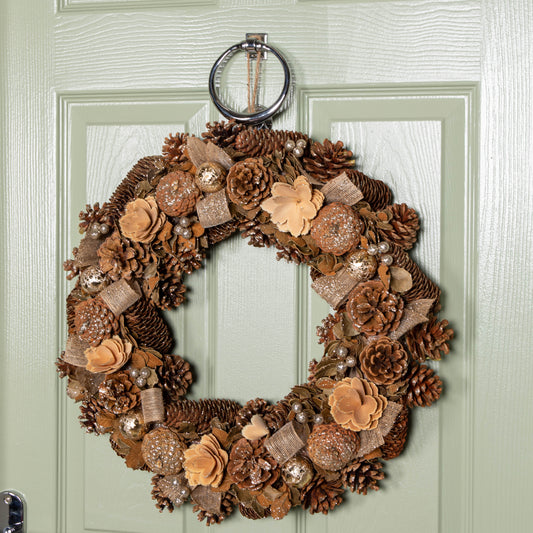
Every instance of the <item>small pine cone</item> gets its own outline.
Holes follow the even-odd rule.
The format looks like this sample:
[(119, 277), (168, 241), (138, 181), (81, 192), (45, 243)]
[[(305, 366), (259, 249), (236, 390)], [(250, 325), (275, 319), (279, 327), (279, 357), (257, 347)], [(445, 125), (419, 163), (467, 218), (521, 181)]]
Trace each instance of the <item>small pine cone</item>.
[(336, 313), (335, 315), (329, 313), (326, 318), (322, 320), (322, 326), (317, 326), (316, 331), (319, 338), (318, 344), (323, 344), (328, 342), (334, 340), (333, 327), (339, 322), (341, 317), (340, 313)]
[(163, 355), (163, 364), (157, 367), (156, 371), (159, 378), (159, 382), (163, 391), (170, 401), (175, 401), (186, 394), (188, 389), (192, 383), (192, 373), (190, 364), (181, 357), (177, 355)]
[(169, 328), (151, 301), (145, 298), (140, 298), (137, 302), (128, 308), (124, 313), (125, 322), (133, 337), (142, 345), (152, 348), (161, 353), (168, 353), (172, 349), (173, 343), (173, 338)]
[(383, 182), (379, 180), (370, 178), (361, 172), (354, 170), (349, 170), (347, 173), (354, 185), (360, 189), (364, 197), (364, 201), (368, 202), (374, 211), (378, 211), (383, 209), (387, 206), (391, 204), (392, 198), (392, 194), (390, 188)]
[(342, 473), (342, 485), (346, 488), (358, 494), (367, 495), (368, 489), (379, 491), (379, 482), (386, 476), (382, 471), (383, 465), (379, 460), (371, 461), (362, 460), (362, 461), (353, 463), (345, 468)]
[(239, 504), (239, 511), (242, 516), (248, 519), (253, 520), (257, 520), (265, 517), (266, 515), (262, 515), (258, 513), (256, 509), (241, 502)]
[(133, 408), (139, 404), (140, 400), (140, 389), (132, 382), (128, 373), (124, 372), (117, 372), (107, 376), (105, 380), (100, 384), (96, 400), (101, 407), (117, 415), (125, 412)]
[(195, 209), (196, 203), (200, 195), (200, 190), (196, 187), (193, 175), (187, 172), (181, 171), (176, 171), (168, 174), (160, 180), (156, 190), (156, 199), (158, 207), (167, 215), (176, 217), (190, 215)]
[(165, 140), (162, 149), (163, 159), (169, 164), (180, 164), (188, 161), (186, 152), (188, 133), (179, 133), (179, 132), (174, 135), (170, 134)]
[[(158, 474), (152, 477), (151, 482), (153, 487), (151, 492), (153, 501), (155, 499), (155, 507), (161, 512), (165, 509), (172, 513), (174, 509), (174, 501), (178, 498), (177, 494), (175, 498), (173, 497), (175, 494), (173, 490), (168, 488), (165, 479), (171, 478), (177, 478), (177, 476), (166, 476)], [(178, 493), (177, 489), (176, 493)]]
[(288, 420), (288, 416), (291, 411), (292, 402), (297, 396), (291, 392), (281, 400), (275, 404), (268, 406), (268, 407), (263, 418), (268, 427), (273, 431), (278, 430), (286, 424)]
[(89, 227), (95, 224), (106, 224), (110, 225), (112, 221), (109, 216), (105, 214), (106, 203), (101, 210), (98, 202), (94, 206), (86, 205), (86, 210), (79, 213), (79, 218), (81, 221), (79, 225), (80, 232), (83, 233), (87, 231)]
[(245, 125), (236, 123), (232, 118), (231, 120), (211, 123), (206, 123), (207, 132), (202, 133), (202, 137), (207, 140), (212, 142), (221, 148), (234, 147), (235, 141), (238, 134), (246, 128)]
[(57, 373), (62, 380), (64, 377), (72, 377), (75, 373), (76, 367), (66, 362), (63, 358), (65, 352), (62, 352), (61, 356), (58, 357), (55, 363)]
[(365, 378), (379, 385), (390, 385), (400, 380), (407, 371), (409, 358), (407, 353), (399, 341), (394, 341), (386, 337), (381, 337), (372, 341), (364, 348), (359, 356), (361, 370)]
[(102, 299), (99, 296), (86, 300), (78, 304), (75, 309), (74, 323), (76, 331), (81, 339), (85, 340), (93, 346), (97, 346), (104, 340), (112, 337), (113, 334), (117, 332), (119, 328), (119, 324), (118, 320)]
[(275, 151), (284, 151), (286, 142), (289, 140), (296, 142), (302, 139), (308, 142), (309, 140), (308, 136), (300, 132), (262, 129), (248, 128), (241, 131), (236, 137), (234, 146), (237, 151), (245, 154), (249, 157), (258, 157), (271, 154)]
[(308, 379), (308, 383), (313, 383), (316, 379), (316, 369), (318, 365), (318, 361), (316, 359), (312, 359), (309, 364), (308, 369), (308, 374), (309, 372)]
[(248, 238), (248, 244), (255, 247), (270, 247), (273, 241), (269, 236), (265, 234), (261, 231), (258, 223), (254, 220), (246, 220), (240, 223), (239, 223), (238, 227), (241, 232), (241, 237), (244, 239)]
[(160, 309), (167, 310), (175, 309), (185, 301), (186, 286), (182, 282), (182, 277), (180, 273), (176, 275), (170, 275), (158, 283), (158, 296), (157, 305)]
[(435, 299), (435, 305), (439, 300), (441, 291), (438, 286), (429, 279), (403, 249), (399, 246), (391, 244), (390, 253), (394, 260), (394, 265), (406, 269), (411, 275), (413, 284), (411, 289), (401, 295), (406, 302), (410, 302), (419, 299)]
[(317, 475), (302, 489), (301, 496), (302, 505), (304, 509), (308, 509), (311, 514), (320, 513), (326, 514), (335, 507), (342, 502), (342, 495), (344, 491), (341, 480), (327, 481), (321, 476)]
[[(68, 273), (66, 277), (67, 280), (72, 280), (80, 273), (80, 269), (76, 260), (69, 259), (63, 262), (63, 270)], [(73, 252), (76, 257), (78, 248), (74, 248)]]
[(326, 138), (323, 143), (314, 142), (310, 149), (310, 156), (303, 159), (305, 170), (314, 178), (322, 182), (326, 182), (336, 177), (346, 170), (353, 168), (355, 161), (353, 157), (353, 153), (345, 148), (342, 141), (338, 141), (334, 144)]
[(100, 433), (98, 424), (96, 421), (96, 417), (98, 413), (102, 411), (102, 408), (93, 397), (80, 404), (80, 410), (81, 414), (78, 418), (80, 421), (81, 426), (85, 429), (87, 433)]
[(248, 158), (234, 164), (231, 168), (227, 176), (227, 184), (226, 188), (230, 201), (246, 210), (252, 210), (258, 207), (264, 199), (269, 196), (273, 180), (270, 171), (263, 164), (262, 159), (256, 158)]
[(209, 245), (213, 245), (224, 240), (228, 238), (240, 228), (237, 222), (233, 220), (227, 222), (220, 225), (211, 227), (206, 230), (206, 233)]
[(189, 274), (202, 267), (202, 263), (205, 258), (205, 251), (199, 251), (195, 249), (184, 253), (179, 253), (178, 258), (182, 269), (184, 273)]
[(283, 245), (277, 241), (275, 241), (275, 246), (277, 250), (279, 250), (276, 254), (276, 259), (279, 261), (283, 260), (294, 263), (298, 265), (306, 262), (306, 256), (299, 251), (298, 249)]
[(210, 429), (212, 419), (217, 418), (223, 423), (233, 423), (238, 412), (242, 408), (239, 404), (230, 400), (221, 400), (223, 399), (212, 400), (208, 399), (195, 401), (182, 399), (166, 406), (166, 418), (165, 425), (172, 427), (178, 427), (185, 422), (190, 423), (195, 425), (198, 433), (204, 433)]
[(233, 511), (235, 505), (237, 501), (235, 497), (230, 493), (224, 493), (221, 503), (221, 509), (219, 513), (211, 513), (204, 510), (198, 505), (193, 506), (193, 512), (198, 512), (197, 518), (200, 521), (206, 520), (206, 525), (209, 526), (215, 524), (219, 524), (225, 520)]
[(264, 415), (267, 410), (270, 404), (265, 400), (261, 398), (257, 398), (247, 402), (238, 412), (236, 416), (235, 423), (237, 426), (241, 428), (250, 423), (251, 419), (254, 415)]
[(400, 412), (391, 430), (384, 438), (384, 443), (381, 447), (382, 455), (383, 459), (388, 460), (395, 458), (401, 454), (405, 446), (408, 432), (409, 410), (405, 405)]
[(443, 354), (448, 354), (450, 349), (448, 343), (454, 336), (454, 331), (448, 327), (448, 320), (439, 321), (434, 315), (428, 321), (414, 327), (405, 337), (406, 344), (414, 359), (419, 362), (423, 362), (428, 358), (435, 360), (440, 360)]
[(140, 159), (129, 172), (126, 177), (119, 185), (112, 195), (109, 201), (102, 206), (102, 216), (107, 216), (110, 221), (117, 221), (124, 213), (126, 204), (135, 199), (136, 186), (142, 181), (150, 181), (153, 177), (164, 169), (164, 162), (162, 157), (158, 156), (151, 156)]
[(87, 300), (87, 296), (84, 295), (78, 282), (75, 287), (69, 294), (66, 299), (66, 311), (67, 317), (68, 331), (69, 335), (76, 333), (75, 318), (75, 310), (77, 305), (83, 301)]
[(315, 425), (307, 441), (307, 451), (310, 458), (315, 465), (326, 470), (333, 471), (339, 470), (347, 465), (352, 459), (359, 449), (360, 445), (360, 438), (358, 433), (344, 428), (338, 424), (334, 423)]
[(439, 377), (432, 369), (425, 365), (415, 365), (412, 369), (409, 378), (409, 384), (405, 400), (405, 405), (410, 408), (417, 406), (425, 407), (430, 405), (434, 402), (439, 399), (442, 391), (442, 382)]
[(392, 216), (389, 222), (393, 229), (380, 229), (379, 232), (384, 239), (401, 247), (406, 250), (411, 249), (417, 240), (417, 233), (420, 228), (419, 218), (414, 209), (410, 208), (405, 204), (395, 204), (390, 207)]

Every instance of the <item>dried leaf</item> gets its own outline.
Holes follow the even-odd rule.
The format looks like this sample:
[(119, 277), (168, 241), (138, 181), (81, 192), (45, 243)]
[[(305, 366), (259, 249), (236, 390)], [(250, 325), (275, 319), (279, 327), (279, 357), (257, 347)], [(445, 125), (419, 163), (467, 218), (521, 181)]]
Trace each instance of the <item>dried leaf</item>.
[(390, 287), (393, 291), (401, 293), (401, 292), (405, 292), (411, 289), (413, 284), (411, 275), (408, 271), (403, 268), (391, 266), (390, 269), (390, 274), (391, 278)]
[(218, 428), (213, 428), (212, 432), (215, 437), (216, 437), (220, 444), (223, 448), (226, 444), (228, 433)]
[(386, 264), (381, 264), (378, 268), (378, 273), (381, 280), (386, 290), (388, 291), (390, 286), (390, 277), (389, 268)]
[(316, 386), (321, 389), (330, 389), (334, 388), (337, 382), (334, 380), (330, 378), (326, 377), (319, 379), (315, 382)]
[(141, 441), (137, 442), (133, 442), (126, 457), (126, 465), (130, 468), (135, 469), (133, 470), (139, 469), (143, 467), (145, 463), (141, 450)]

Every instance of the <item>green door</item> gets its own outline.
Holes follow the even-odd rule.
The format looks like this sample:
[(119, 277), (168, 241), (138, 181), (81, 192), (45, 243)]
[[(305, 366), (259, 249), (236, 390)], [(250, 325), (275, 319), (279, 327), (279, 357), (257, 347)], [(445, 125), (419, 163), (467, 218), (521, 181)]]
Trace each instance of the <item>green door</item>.
[[(217, 56), (249, 32), (268, 32), (269, 43), (280, 48), (291, 63), (295, 84), (290, 107), (274, 123), (276, 129), (300, 129), (316, 139), (342, 139), (356, 153), (358, 169), (391, 185), (396, 201), (416, 208), (424, 227), (413, 256), (444, 290), (444, 314), (457, 332), (452, 352), (439, 370), (447, 391), (438, 405), (416, 412), (406, 453), (387, 465), (383, 490), (365, 497), (355, 495), (325, 518), (292, 511), (284, 520), (251, 522), (235, 514), (218, 528), (222, 531), (322, 532), (327, 531), (486, 533), (531, 531), (528, 514), (533, 468), (529, 445), (533, 436), (530, 337), (532, 217), (528, 199), (533, 195), (530, 79), (533, 13), (530, 0), (445, 0), (345, 1), (281, 0), (3, 0), (1, 5), (2, 143), (2, 264), (0, 490), (15, 489), (25, 494), (28, 506), (28, 533), (102, 533), (193, 532), (205, 529), (188, 507), (160, 515), (150, 499), (150, 474), (126, 469), (104, 439), (84, 434), (77, 423), (78, 407), (68, 400), (52, 366), (65, 341), (64, 299), (69, 289), (61, 265), (78, 241), (77, 214), (86, 203), (104, 202), (127, 171), (141, 156), (160, 153), (162, 141), (170, 131), (203, 132), (206, 121), (218, 119), (207, 90), (208, 73)], [(253, 248), (237, 237), (221, 244), (202, 270), (191, 277), (189, 304), (168, 316), (178, 340), (177, 352), (193, 361), (198, 373), (192, 397), (226, 397), (242, 402), (259, 396), (275, 401), (306, 376), (307, 361), (322, 354), (314, 330), (329, 310), (310, 289), (306, 269), (276, 261), (273, 250)], [(225, 87), (236, 103), (245, 103), (244, 66), (237, 64)], [(265, 81), (267, 98), (279, 91), (276, 69)]]

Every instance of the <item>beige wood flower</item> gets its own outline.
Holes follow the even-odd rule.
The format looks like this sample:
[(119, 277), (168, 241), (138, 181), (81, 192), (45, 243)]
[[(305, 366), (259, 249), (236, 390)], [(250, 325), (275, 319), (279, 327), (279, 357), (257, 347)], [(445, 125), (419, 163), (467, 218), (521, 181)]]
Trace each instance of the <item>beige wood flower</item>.
[(166, 215), (159, 210), (155, 198), (151, 197), (147, 197), (146, 199), (140, 198), (128, 203), (126, 207), (125, 213), (119, 220), (120, 227), (124, 236), (134, 241), (144, 243), (150, 243), (163, 226), (166, 220)]
[(223, 479), (224, 470), (228, 462), (228, 455), (226, 451), (222, 449), (216, 437), (211, 434), (203, 436), (198, 444), (193, 445), (184, 452), (185, 459), (184, 464), (185, 474), (191, 486), (203, 485), (206, 486), (218, 487)]
[(128, 342), (123, 340), (118, 336), (113, 336), (112, 338), (106, 339), (96, 347), (91, 347), (84, 351), (87, 358), (87, 362), (86, 369), (91, 372), (109, 374), (115, 372), (125, 364), (131, 358), (132, 345)]
[(336, 385), (328, 400), (334, 420), (343, 427), (353, 431), (370, 430), (376, 428), (384, 410), (388, 403), (386, 398), (379, 394), (378, 388), (375, 384), (363, 379), (355, 378), (345, 378)]
[(308, 234), (311, 227), (311, 222), (316, 216), (323, 203), (324, 197), (320, 191), (314, 190), (308, 181), (304, 176), (299, 176), (292, 185), (278, 182), (273, 185), (271, 190), (272, 196), (266, 200), (262, 202), (261, 207), (271, 215), (271, 219), (281, 232), (289, 232), (295, 237)]

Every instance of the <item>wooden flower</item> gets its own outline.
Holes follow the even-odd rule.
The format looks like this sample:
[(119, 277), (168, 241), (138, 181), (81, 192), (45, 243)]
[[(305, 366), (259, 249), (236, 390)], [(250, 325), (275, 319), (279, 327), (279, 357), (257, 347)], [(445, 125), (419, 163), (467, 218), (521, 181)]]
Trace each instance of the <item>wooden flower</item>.
[(375, 384), (365, 380), (355, 377), (353, 378), (345, 378), (336, 385), (328, 400), (334, 420), (343, 427), (355, 431), (376, 429), (378, 421), (387, 405), (387, 399), (378, 393), (378, 388)]
[(193, 445), (184, 452), (185, 459), (184, 464), (185, 474), (191, 486), (202, 485), (207, 486), (218, 487), (223, 479), (224, 470), (228, 462), (228, 454), (222, 448), (214, 435), (209, 434), (203, 436), (198, 444)]
[(113, 336), (112, 338), (106, 339), (98, 346), (88, 348), (85, 352), (88, 361), (86, 367), (91, 372), (109, 374), (114, 372), (123, 366), (131, 358), (132, 345), (128, 342), (123, 340), (117, 336)]
[(124, 236), (134, 241), (144, 243), (150, 243), (162, 228), (166, 219), (165, 213), (160, 212), (154, 197), (147, 197), (146, 199), (140, 198), (128, 203), (126, 207), (125, 213), (119, 220), (120, 227)]
[(314, 190), (308, 181), (304, 176), (300, 176), (295, 180), (293, 185), (277, 182), (271, 188), (272, 196), (266, 200), (262, 202), (261, 207), (271, 215), (271, 219), (281, 232), (289, 232), (295, 237), (308, 234), (311, 227), (311, 222), (316, 216), (323, 203), (324, 197), (320, 191)]

